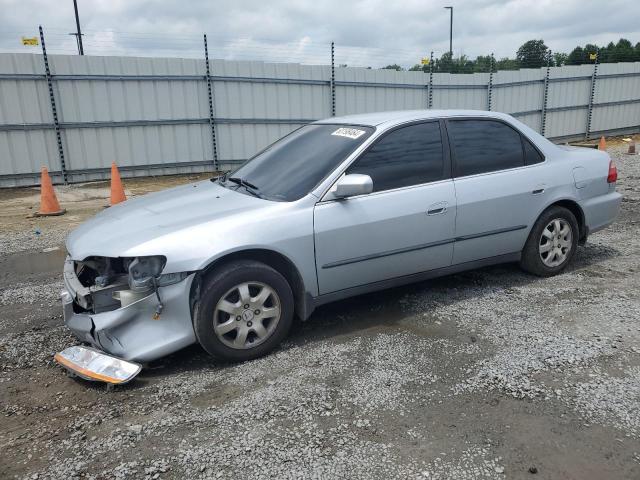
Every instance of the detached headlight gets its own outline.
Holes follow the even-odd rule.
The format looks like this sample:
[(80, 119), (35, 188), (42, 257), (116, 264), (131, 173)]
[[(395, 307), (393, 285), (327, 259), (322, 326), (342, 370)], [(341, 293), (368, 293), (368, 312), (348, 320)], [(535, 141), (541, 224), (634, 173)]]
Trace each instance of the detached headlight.
[(120, 384), (127, 383), (141, 371), (141, 365), (123, 360), (92, 348), (82, 346), (73, 346), (55, 354), (54, 360), (68, 370), (84, 379), (105, 382), (111, 384)]

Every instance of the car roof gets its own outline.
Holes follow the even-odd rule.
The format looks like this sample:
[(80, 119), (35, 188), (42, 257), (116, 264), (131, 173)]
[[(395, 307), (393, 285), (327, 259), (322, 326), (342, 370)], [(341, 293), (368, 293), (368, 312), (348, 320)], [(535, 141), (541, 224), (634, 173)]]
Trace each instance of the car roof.
[(328, 124), (343, 124), (377, 126), (390, 126), (411, 121), (435, 118), (466, 117), (482, 117), (508, 119), (508, 115), (497, 112), (493, 112), (480, 110), (465, 110), (446, 109), (442, 110), (408, 110), (379, 112), (333, 117), (321, 120), (313, 123)]

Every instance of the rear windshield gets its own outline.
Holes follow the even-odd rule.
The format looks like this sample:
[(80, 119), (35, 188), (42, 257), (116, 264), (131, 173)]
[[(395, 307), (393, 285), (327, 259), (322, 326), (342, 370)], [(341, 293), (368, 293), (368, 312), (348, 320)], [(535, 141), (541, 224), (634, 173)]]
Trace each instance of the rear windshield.
[[(312, 124), (300, 128), (279, 140), (258, 154), (229, 176), (229, 178), (241, 179), (254, 187), (253, 192), (263, 198), (280, 201), (295, 201), (306, 195), (315, 187), (373, 133), (373, 128), (364, 126)], [(227, 180), (224, 186), (244, 191), (242, 187)]]

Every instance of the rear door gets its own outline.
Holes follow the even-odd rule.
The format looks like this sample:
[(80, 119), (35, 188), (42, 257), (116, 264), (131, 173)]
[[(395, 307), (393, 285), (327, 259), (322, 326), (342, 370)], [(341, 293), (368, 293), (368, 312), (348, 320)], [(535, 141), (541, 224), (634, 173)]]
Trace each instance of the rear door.
[(347, 169), (346, 173), (359, 173), (371, 176), (374, 189), (372, 193), (341, 200), (320, 201), (315, 207), (314, 223), (317, 271), (320, 293), (324, 294), (428, 270), (449, 266), (452, 258), (455, 221), (455, 192), (451, 177), (448, 151), (443, 148), (443, 129), (437, 120), (399, 127), (385, 134), (368, 149)]
[(454, 247), (453, 264), (518, 252), (523, 248), (530, 229), (545, 201), (547, 183), (543, 166), (544, 157), (529, 140), (513, 127), (498, 119), (459, 119), (447, 121), (447, 130), (452, 153), (457, 201), (456, 242)]

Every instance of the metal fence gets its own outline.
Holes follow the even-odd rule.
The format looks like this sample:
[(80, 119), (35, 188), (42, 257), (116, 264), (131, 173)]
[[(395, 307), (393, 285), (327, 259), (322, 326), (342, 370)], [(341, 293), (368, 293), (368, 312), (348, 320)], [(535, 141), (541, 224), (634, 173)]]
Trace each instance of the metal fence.
[(456, 108), (491, 110), (509, 113), (551, 139), (560, 141), (640, 130), (640, 62), (570, 66), (470, 74), (427, 73), (359, 68), (316, 65), (192, 59), (13, 54), (0, 54), (0, 186), (38, 185), (40, 165), (49, 167), (55, 182), (74, 182), (107, 178), (111, 162), (116, 161), (125, 177), (210, 171), (227, 168), (242, 162), (274, 140), (305, 123), (335, 115), (399, 109)]

